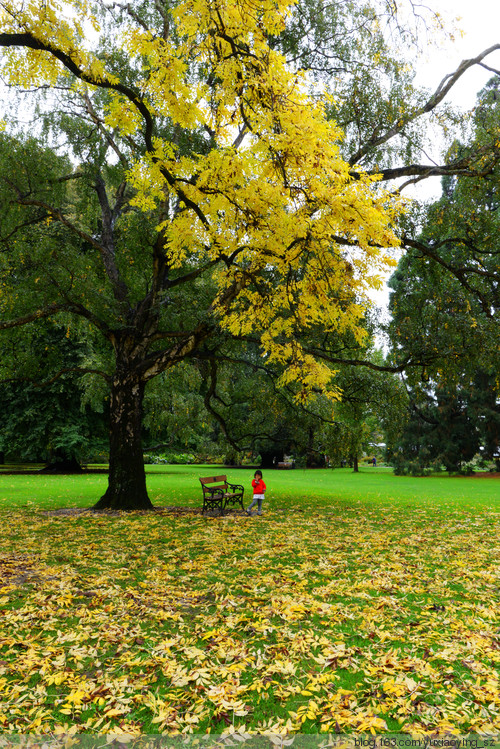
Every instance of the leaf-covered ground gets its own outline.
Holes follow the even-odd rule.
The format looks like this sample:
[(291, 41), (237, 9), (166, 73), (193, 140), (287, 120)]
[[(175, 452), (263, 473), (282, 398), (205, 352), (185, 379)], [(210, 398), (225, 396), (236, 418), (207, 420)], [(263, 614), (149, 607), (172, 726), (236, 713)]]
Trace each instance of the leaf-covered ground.
[(500, 514), (491, 508), (413, 506), (401, 509), (396, 502), (382, 506), (332, 502), (315, 508), (314, 503), (270, 511), (261, 517), (230, 516), (219, 520), (190, 513), (110, 516), (45, 514), (32, 508), (3, 512), (0, 533), (0, 728), (1, 732), (164, 733), (285, 732), (498, 733), (500, 729), (499, 663), (500, 659), (498, 548)]

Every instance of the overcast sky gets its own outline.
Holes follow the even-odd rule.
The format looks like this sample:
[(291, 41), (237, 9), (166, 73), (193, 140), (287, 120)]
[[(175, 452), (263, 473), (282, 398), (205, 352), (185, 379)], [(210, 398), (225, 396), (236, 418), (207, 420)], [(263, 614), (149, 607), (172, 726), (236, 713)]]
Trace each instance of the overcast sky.
[[(440, 14), (447, 29), (451, 31), (456, 27), (460, 33), (454, 33), (454, 40), (445, 40), (439, 48), (430, 43), (417, 63), (417, 82), (434, 91), (444, 78), (455, 71), (463, 60), (477, 57), (480, 53), (496, 44), (500, 44), (500, 0), (419, 0), (427, 3), (428, 7)], [(477, 94), (494, 73), (480, 66), (475, 66), (466, 72), (450, 91), (445, 101), (461, 108), (465, 111), (473, 108), (476, 101)], [(434, 199), (440, 196), (440, 178), (431, 178), (420, 183), (414, 188), (410, 188), (404, 192), (409, 196)], [(500, 49), (486, 57), (483, 63), (500, 72)], [(437, 140), (432, 156), (439, 161), (442, 146)], [(418, 0), (413, 0), (415, 7), (419, 9)]]
[[(474, 57), (484, 50), (496, 44), (500, 44), (500, 0), (428, 0), (428, 6), (441, 15), (447, 27), (453, 27), (453, 19), (460, 17), (458, 24), (464, 36), (456, 35), (454, 42), (448, 42), (445, 49), (429, 51), (428, 60), (422, 59), (421, 78), (433, 89), (445, 75), (455, 70), (463, 59)], [(476, 69), (465, 74), (450, 96), (450, 100), (469, 109), (474, 105), (476, 94), (493, 74), (483, 69)], [(500, 71), (500, 50), (490, 56), (486, 62)]]

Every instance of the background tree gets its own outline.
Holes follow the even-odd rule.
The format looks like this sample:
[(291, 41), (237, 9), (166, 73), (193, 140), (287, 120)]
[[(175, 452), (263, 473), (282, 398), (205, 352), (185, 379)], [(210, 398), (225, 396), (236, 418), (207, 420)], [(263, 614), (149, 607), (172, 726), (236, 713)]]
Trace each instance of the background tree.
[[(357, 469), (358, 459), (371, 444), (381, 442), (385, 423), (396, 423), (401, 406), (401, 385), (390, 372), (384, 371), (383, 355), (375, 347), (376, 321), (369, 316), (364, 320), (365, 338), (361, 345), (352, 335), (337, 336), (335, 342), (330, 342), (330, 351), (351, 361), (370, 363), (374, 368), (338, 364), (337, 382), (342, 391), (342, 400), (334, 401), (317, 392), (305, 403), (299, 402), (300, 389), (292, 383), (281, 386), (282, 368), (263, 363), (257, 345), (247, 342), (234, 348), (233, 355), (222, 362), (215, 360), (201, 364), (202, 386), (207, 417), (211, 417), (219, 427), (216, 439), (232, 448), (232, 457), (228, 462), (236, 462), (238, 455), (260, 455), (264, 467), (269, 468), (284, 460), (286, 456), (293, 456), (298, 464), (323, 467), (327, 462), (339, 464), (342, 459), (348, 459)], [(318, 330), (315, 343), (319, 347), (326, 335)]]
[(104, 452), (107, 447), (106, 421), (103, 413), (96, 412), (82, 402), (82, 391), (78, 381), (69, 375), (63, 375), (52, 382), (39, 385), (18, 380), (0, 385), (0, 406), (3, 414), (0, 432), (0, 450), (8, 460), (36, 461), (48, 464), (44, 470), (55, 472), (76, 472), (81, 470), (81, 463), (94, 456), (100, 448)]
[(500, 389), (498, 381), (498, 370), (491, 370), (487, 372), (479, 370), (476, 374), (471, 388), (469, 385), (469, 408), (471, 417), (479, 434), (481, 454), (484, 460), (495, 461), (496, 470), (500, 472)]
[[(391, 373), (359, 367), (355, 369), (349, 368), (343, 370), (340, 379), (343, 395), (342, 400), (334, 406), (335, 420), (329, 455), (338, 462), (345, 458), (356, 473), (359, 469), (359, 461), (365, 453), (372, 455), (383, 452), (375, 447), (384, 441), (384, 425), (393, 423), (398, 417), (398, 412), (401, 407), (401, 394), (398, 379)], [(373, 362), (382, 364), (384, 358), (382, 352), (372, 349), (365, 352), (365, 357)]]
[(409, 417), (402, 430), (389, 445), (389, 458), (398, 474), (422, 475), (433, 470), (440, 470), (443, 465), (448, 472), (459, 472), (473, 459), (480, 447), (480, 434), (478, 421), (471, 408), (469, 389), (441, 384), (437, 386), (434, 384), (429, 387), (413, 387), (410, 392)]
[[(60, 316), (58, 323), (44, 316), (34, 325), (10, 328), (0, 337), (0, 401), (3, 417), (0, 427), (0, 450), (10, 458), (50, 462), (50, 470), (80, 470), (79, 462), (87, 457), (94, 446), (105, 444), (106, 440), (104, 397), (92, 402), (83, 396), (86, 389), (82, 374), (88, 371), (89, 360), (96, 361), (97, 351), (88, 332), (72, 324), (71, 318)], [(5, 136), (0, 143), (0, 169), (5, 177), (0, 184), (0, 201), (4, 209), (0, 218), (0, 233), (5, 239), (0, 257), (0, 267), (3, 278), (8, 278), (8, 283), (3, 286), (1, 303), (4, 310), (16, 307), (27, 295), (29, 304), (43, 298), (43, 285), (48, 276), (36, 273), (49, 247), (52, 251), (64, 237), (58, 224), (50, 221), (40, 224), (35, 214), (24, 213), (25, 222), (19, 222), (20, 213), (12, 222), (12, 206), (9, 207), (10, 188), (7, 184), (11, 161), (3, 159), (10, 149), (9, 158), (16, 157), (17, 142)], [(31, 140), (24, 145), (26, 159), (33, 157), (34, 172), (30, 177), (32, 187), (45, 185), (47, 179), (57, 184), (59, 174), (56, 169), (57, 163), (67, 169), (68, 161), (59, 159), (50, 151), (43, 151)], [(16, 258), (4, 251), (10, 245), (15, 246)], [(78, 252), (79, 248), (73, 245), (72, 251)], [(56, 280), (52, 274), (51, 283)]]
[[(472, 458), (482, 442), (483, 455), (493, 458), (498, 452), (500, 433), (498, 428), (499, 388), (497, 375), (500, 366), (498, 315), (500, 300), (500, 250), (498, 246), (499, 216), (499, 170), (498, 166), (481, 177), (462, 175), (443, 179), (443, 196), (428, 208), (422, 235), (411, 242), (412, 247), (401, 260), (391, 282), (393, 290), (390, 303), (393, 318), (390, 327), (393, 360), (397, 362), (413, 357), (422, 366), (406, 374), (413, 413), (399, 444), (399, 455), (415, 458), (420, 444), (424, 454), (419, 457), (423, 467), (433, 460), (441, 461), (451, 471)], [(452, 156), (473, 151), (499, 131), (499, 77), (493, 79), (480, 94), (470, 144), (453, 144)]]

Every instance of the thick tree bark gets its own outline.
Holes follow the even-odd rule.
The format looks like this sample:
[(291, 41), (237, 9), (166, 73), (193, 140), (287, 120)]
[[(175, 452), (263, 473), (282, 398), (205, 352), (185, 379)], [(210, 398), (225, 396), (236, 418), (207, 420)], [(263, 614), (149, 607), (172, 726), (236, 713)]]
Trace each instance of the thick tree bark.
[(110, 404), (110, 452), (108, 489), (93, 509), (108, 509), (125, 511), (151, 509), (153, 506), (147, 494), (141, 435), (142, 427), (144, 384), (139, 378), (125, 372), (116, 374), (112, 384)]

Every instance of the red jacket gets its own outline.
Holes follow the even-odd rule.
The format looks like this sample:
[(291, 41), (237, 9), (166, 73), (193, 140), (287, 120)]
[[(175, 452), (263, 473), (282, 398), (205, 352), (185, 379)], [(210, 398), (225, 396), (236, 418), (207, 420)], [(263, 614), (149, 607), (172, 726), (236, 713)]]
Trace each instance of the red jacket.
[(256, 494), (264, 494), (266, 490), (266, 485), (262, 478), (258, 480), (254, 478), (252, 481), (253, 493)]

